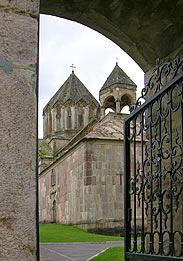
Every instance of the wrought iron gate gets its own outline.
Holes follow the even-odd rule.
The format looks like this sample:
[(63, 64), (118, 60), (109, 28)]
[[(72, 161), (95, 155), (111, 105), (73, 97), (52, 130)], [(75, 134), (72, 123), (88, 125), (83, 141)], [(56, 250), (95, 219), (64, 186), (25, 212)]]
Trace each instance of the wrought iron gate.
[(142, 260), (146, 261), (155, 260), (180, 260), (183, 256), (183, 61), (177, 58), (172, 62), (168, 62), (160, 63), (159, 59), (152, 75), (148, 83), (142, 91), (141, 96), (137, 101), (130, 114), (124, 121), (124, 140), (125, 154), (124, 152), (125, 180), (124, 184), (125, 190), (125, 260)]

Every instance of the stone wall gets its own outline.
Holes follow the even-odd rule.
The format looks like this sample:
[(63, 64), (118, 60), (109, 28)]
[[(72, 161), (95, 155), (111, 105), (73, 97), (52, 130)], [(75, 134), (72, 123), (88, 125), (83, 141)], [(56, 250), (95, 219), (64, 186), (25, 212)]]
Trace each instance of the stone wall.
[[(69, 224), (78, 226), (88, 231), (98, 233), (118, 235), (123, 234), (124, 218), (124, 201), (123, 174), (124, 170), (123, 161), (123, 141), (113, 140), (88, 139), (90, 140), (85, 140), (73, 148), (63, 156), (57, 162), (41, 173), (39, 178), (40, 206), (40, 222), (54, 222), (53, 217), (54, 208), (53, 210), (54, 200), (56, 203), (56, 223)], [(53, 169), (56, 175), (56, 184), (52, 185), (51, 182), (53, 173)], [(140, 217), (140, 212), (138, 214)]]
[[(82, 199), (79, 195), (83, 195), (82, 187), (83, 183), (84, 163), (84, 154), (85, 148), (84, 144), (79, 145), (76, 150), (74, 150), (56, 163), (46, 171), (41, 174), (39, 178), (39, 189), (40, 197), (39, 195), (40, 203), (40, 222), (52, 222), (52, 210), (54, 199), (56, 202), (56, 223), (68, 224), (80, 222), (82, 219), (83, 210), (84, 208), (82, 204)], [(51, 176), (54, 168), (56, 179), (56, 185), (51, 184)]]
[(124, 209), (123, 204), (123, 162), (122, 158), (123, 152), (123, 145), (122, 141), (96, 140), (89, 140), (86, 144), (86, 155), (85, 153), (86, 169), (84, 175), (84, 187), (86, 207), (87, 220), (86, 224), (81, 225), (81, 227), (91, 232), (106, 234), (121, 235), (123, 232), (124, 221), (123, 220), (124, 215), (123, 213)]
[(0, 261), (27, 260), (37, 260), (36, 213), (36, 174), (35, 170), (36, 162), (36, 106), (36, 75), (38, 23), (37, 21), (38, 13), (38, 1), (12, 0), (13, 1), (0, 0), (0, 30), (1, 34), (0, 55), (0, 80), (1, 84), (0, 91), (0, 159), (1, 157), (0, 172), (1, 177), (0, 186)]

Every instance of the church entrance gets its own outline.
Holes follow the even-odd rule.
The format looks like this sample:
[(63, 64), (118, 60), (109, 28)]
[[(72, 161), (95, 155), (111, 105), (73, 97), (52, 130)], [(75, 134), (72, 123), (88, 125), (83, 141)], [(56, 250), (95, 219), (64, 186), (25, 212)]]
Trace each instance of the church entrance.
[[(183, 191), (182, 189), (183, 173), (182, 169), (183, 161), (183, 74), (182, 61), (176, 58), (173, 62), (158, 62), (148, 83), (142, 91), (141, 96), (137, 101), (135, 107), (131, 110), (131, 114), (124, 120), (125, 148), (125, 157), (124, 161), (125, 171), (125, 253), (125, 261), (138, 260), (143, 260), (147, 261), (158, 260), (179, 260), (183, 255), (183, 250), (182, 246), (183, 242), (183, 215), (182, 211), (183, 199)], [(140, 158), (137, 152), (137, 141), (141, 140), (140, 151), (141, 149)], [(138, 212), (139, 208), (141, 213)]]

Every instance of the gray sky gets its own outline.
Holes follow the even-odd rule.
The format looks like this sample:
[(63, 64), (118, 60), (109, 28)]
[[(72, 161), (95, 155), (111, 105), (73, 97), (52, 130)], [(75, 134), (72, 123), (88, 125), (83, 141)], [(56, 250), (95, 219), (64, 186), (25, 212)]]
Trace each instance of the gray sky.
[(141, 88), (142, 90), (144, 79), (144, 73), (136, 63), (120, 48), (110, 40), (104, 36), (89, 28), (78, 23), (52, 16), (42, 15), (40, 17), (40, 44), (39, 67), (39, 137), (42, 138), (43, 132), (42, 114), (43, 108), (56, 91), (57, 91), (69, 76), (72, 70), (70, 67), (73, 63), (76, 66), (75, 73), (82, 82), (95, 97), (99, 101), (99, 91), (102, 86), (114, 67), (116, 62), (115, 58), (118, 57), (118, 64), (123, 70), (137, 85), (137, 95), (139, 95)]

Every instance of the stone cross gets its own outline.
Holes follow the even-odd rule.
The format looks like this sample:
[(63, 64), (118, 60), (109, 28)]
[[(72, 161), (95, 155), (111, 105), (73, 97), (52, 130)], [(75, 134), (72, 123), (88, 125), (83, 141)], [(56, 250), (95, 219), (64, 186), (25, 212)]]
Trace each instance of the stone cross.
[(117, 57), (114, 59), (116, 60), (116, 64), (118, 64), (119, 58)]
[(73, 65), (75, 64), (73, 64), (69, 67), (72, 68), (72, 73), (74, 73), (74, 68), (77, 68)]

